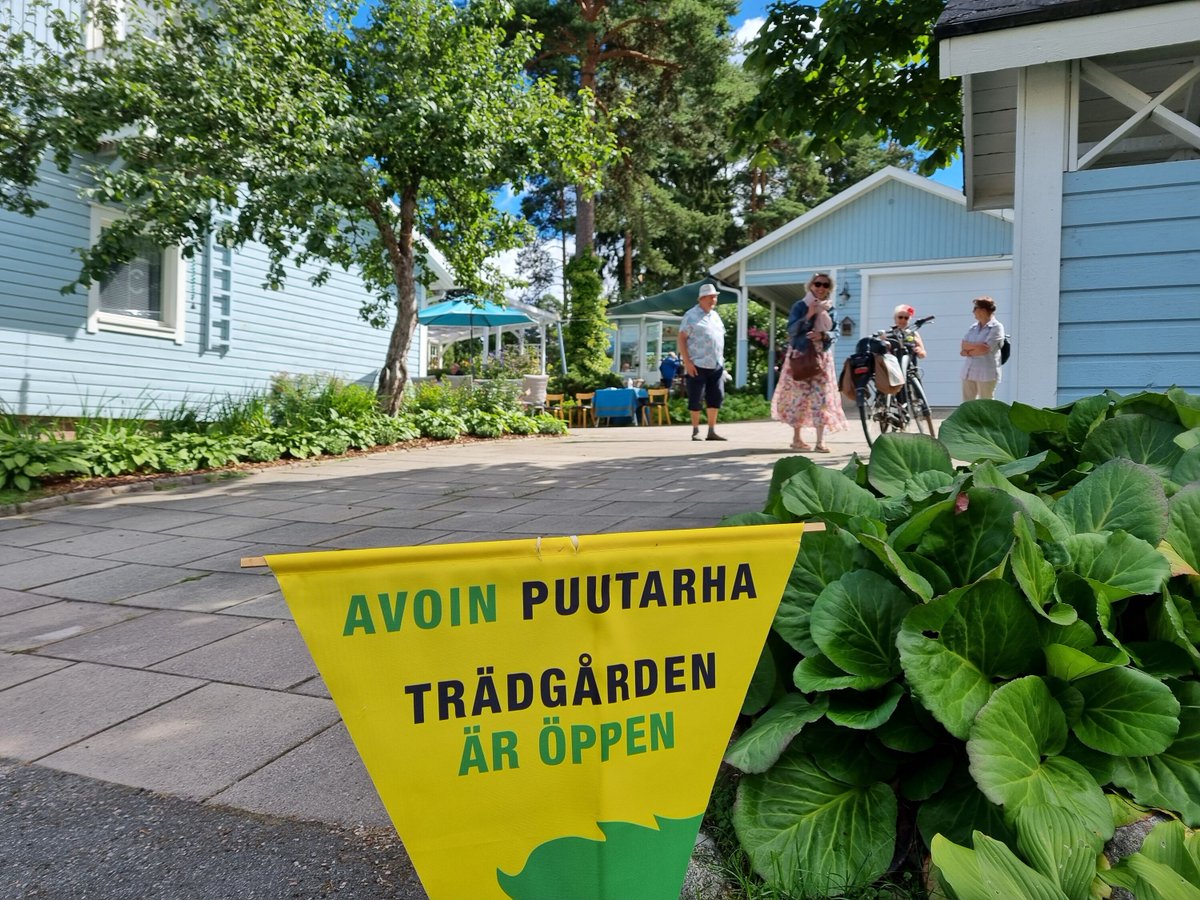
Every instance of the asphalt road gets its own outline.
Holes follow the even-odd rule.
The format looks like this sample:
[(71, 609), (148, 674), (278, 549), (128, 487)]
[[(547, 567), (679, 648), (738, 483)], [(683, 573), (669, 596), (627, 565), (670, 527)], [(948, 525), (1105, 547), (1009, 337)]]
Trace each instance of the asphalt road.
[(0, 898), (54, 900), (271, 900), (336, 897), (369, 900), (423, 900), (427, 897), (393, 829), (376, 827), (347, 828), (275, 818), (183, 800), (34, 766), (0, 762)]

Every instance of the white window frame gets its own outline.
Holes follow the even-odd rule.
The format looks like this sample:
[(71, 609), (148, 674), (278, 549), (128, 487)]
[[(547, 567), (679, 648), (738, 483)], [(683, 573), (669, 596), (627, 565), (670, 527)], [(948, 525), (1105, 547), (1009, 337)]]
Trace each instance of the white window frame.
[[(185, 327), (186, 270), (179, 246), (163, 247), (161, 295), (161, 320), (151, 320), (101, 310), (100, 284), (97, 280), (90, 285), (88, 297), (88, 313), (86, 329), (89, 334), (105, 331), (174, 340), (176, 344), (184, 344)], [(96, 244), (104, 227), (124, 217), (122, 211), (93, 205), (91, 209), (91, 245)]]

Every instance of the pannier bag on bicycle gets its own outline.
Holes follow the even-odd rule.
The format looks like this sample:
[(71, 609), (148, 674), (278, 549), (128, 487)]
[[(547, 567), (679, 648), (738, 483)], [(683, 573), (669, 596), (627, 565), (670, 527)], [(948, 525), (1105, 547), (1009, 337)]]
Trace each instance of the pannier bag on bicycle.
[(868, 339), (863, 339), (855, 353), (845, 360), (839, 384), (841, 393), (849, 400), (856, 400), (858, 390), (865, 389), (875, 375), (875, 365), (874, 358), (867, 344)]

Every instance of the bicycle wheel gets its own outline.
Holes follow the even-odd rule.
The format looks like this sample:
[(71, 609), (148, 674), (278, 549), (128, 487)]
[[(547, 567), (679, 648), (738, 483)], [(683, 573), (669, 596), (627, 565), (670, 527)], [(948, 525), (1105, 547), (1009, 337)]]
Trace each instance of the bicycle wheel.
[(858, 404), (860, 419), (867, 442), (869, 447), (882, 434), (888, 431), (892, 421), (890, 406), (891, 397), (887, 395), (865, 389), (858, 393), (859, 400)]
[(918, 430), (935, 438), (936, 436), (929, 405), (919, 378), (913, 378), (907, 387), (908, 397), (908, 405), (912, 420), (916, 423)]

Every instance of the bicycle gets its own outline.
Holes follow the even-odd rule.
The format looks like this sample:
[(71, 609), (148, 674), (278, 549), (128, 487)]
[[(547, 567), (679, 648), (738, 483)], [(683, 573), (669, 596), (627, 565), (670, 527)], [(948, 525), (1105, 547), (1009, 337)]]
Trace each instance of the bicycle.
[[(920, 376), (919, 359), (914, 351), (914, 335), (919, 328), (935, 320), (933, 315), (917, 320), (906, 329), (891, 328), (860, 340), (850, 361), (851, 373), (854, 380), (855, 396), (864, 433), (869, 446), (883, 433), (905, 431), (914, 423), (918, 432), (936, 436), (930, 409)], [(897, 359), (904, 374), (904, 382), (898, 391), (890, 393), (880, 390), (876, 380), (875, 359), (889, 354)]]

